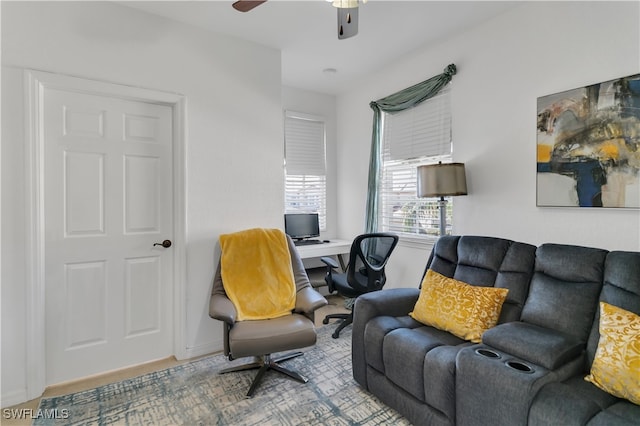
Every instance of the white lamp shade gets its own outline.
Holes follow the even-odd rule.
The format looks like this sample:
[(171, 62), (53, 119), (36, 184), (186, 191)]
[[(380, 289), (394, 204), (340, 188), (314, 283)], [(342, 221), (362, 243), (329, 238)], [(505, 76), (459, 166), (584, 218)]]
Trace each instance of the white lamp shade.
[(450, 196), (467, 195), (465, 168), (463, 163), (441, 163), (437, 164), (419, 166), (417, 169), (417, 197), (437, 197)]
[(368, 0), (332, 0), (332, 5), (337, 8), (357, 8), (359, 4), (364, 4)]

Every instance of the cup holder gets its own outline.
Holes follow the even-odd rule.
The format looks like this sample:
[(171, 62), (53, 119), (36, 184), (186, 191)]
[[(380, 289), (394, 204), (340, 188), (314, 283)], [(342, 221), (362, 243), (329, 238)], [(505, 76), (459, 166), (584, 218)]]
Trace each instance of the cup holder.
[(501, 355), (491, 350), (483, 348), (475, 349), (475, 353), (482, 356), (489, 358), (496, 359), (500, 359)]
[(510, 360), (504, 364), (511, 368), (524, 373), (529, 373), (529, 374), (534, 372), (534, 369), (528, 365), (525, 364), (521, 362), (517, 361)]

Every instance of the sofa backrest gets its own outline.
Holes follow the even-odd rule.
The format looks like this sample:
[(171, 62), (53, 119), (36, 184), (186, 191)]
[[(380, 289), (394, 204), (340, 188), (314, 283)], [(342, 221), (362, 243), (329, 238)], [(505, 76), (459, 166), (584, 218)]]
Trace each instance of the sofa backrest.
[(529, 289), (529, 293), (522, 311), (521, 321), (558, 331), (574, 337), (586, 345), (597, 309), (598, 299), (603, 285), (605, 260), (608, 254), (606, 250), (576, 246), (557, 244), (543, 244), (536, 249), (535, 269)]
[(475, 236), (443, 236), (438, 239), (433, 249), (425, 270), (432, 269), (441, 274), (475, 286), (508, 288), (509, 292), (503, 305), (499, 323), (518, 320), (528, 293), (529, 283), (533, 273), (536, 247), (532, 245), (499, 238)]
[[(634, 313), (640, 315), (640, 252), (611, 251), (606, 257), (604, 269), (604, 284), (600, 295), (599, 300), (621, 308)], [(600, 336), (599, 331), (599, 322), (600, 312), (598, 308), (593, 322), (587, 346), (587, 371), (591, 367)]]

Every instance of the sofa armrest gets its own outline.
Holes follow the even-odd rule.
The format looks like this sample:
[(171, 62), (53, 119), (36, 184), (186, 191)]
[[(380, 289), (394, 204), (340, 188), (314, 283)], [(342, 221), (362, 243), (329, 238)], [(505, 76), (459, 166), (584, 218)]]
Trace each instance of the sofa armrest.
[(412, 288), (399, 288), (376, 291), (359, 296), (356, 300), (353, 310), (352, 353), (352, 367), (354, 379), (366, 389), (368, 389), (366, 381), (366, 365), (364, 339), (366, 325), (373, 318), (380, 316), (392, 316), (394, 317), (405, 316), (412, 311), (418, 298), (420, 290)]
[(510, 322), (495, 327), (485, 332), (482, 337), (482, 343), (550, 370), (554, 370), (579, 356), (585, 349), (585, 342), (581, 342), (576, 338), (558, 331), (523, 322)]
[(317, 309), (328, 304), (327, 300), (318, 292), (311, 287), (306, 287), (297, 292), (296, 297), (295, 312), (307, 314), (311, 314)]
[(232, 326), (235, 322), (237, 317), (237, 312), (235, 307), (229, 298), (223, 295), (219, 294), (213, 294), (210, 299), (209, 312), (210, 317), (224, 322)]
[(360, 321), (368, 322), (372, 318), (376, 316), (391, 316), (396, 317), (401, 316), (405, 316), (412, 311), (418, 298), (420, 290), (412, 288), (398, 288), (394, 289), (385, 289), (378, 291), (367, 293), (360, 296), (356, 300), (356, 305), (362, 305), (356, 314), (354, 311), (354, 323), (358, 317)]

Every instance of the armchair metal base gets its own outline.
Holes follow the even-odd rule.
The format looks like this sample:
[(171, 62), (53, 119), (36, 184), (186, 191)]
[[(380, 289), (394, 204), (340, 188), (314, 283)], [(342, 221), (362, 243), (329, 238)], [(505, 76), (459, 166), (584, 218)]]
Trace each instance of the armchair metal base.
[(266, 371), (270, 369), (274, 370), (302, 383), (307, 383), (308, 379), (296, 372), (285, 368), (278, 364), (279, 363), (303, 355), (303, 352), (294, 352), (286, 354), (273, 359), (270, 354), (258, 357), (256, 361), (254, 362), (224, 369), (219, 371), (218, 374), (222, 374), (253, 369), (259, 369), (246, 395), (247, 398), (251, 398), (262, 379)]
[(335, 339), (339, 337), (340, 331), (352, 323), (353, 319), (353, 313), (340, 313), (338, 314), (332, 314), (326, 315), (323, 320), (323, 324), (328, 324), (330, 319), (342, 319), (335, 331), (332, 333), (332, 337)]

